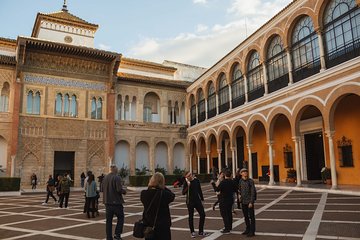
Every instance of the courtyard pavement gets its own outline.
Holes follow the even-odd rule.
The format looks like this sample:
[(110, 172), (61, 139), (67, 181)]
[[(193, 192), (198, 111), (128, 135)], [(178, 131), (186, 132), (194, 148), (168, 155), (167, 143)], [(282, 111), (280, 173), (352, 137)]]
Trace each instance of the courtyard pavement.
[[(309, 192), (290, 190), (258, 188), (257, 201), (255, 205), (256, 209), (256, 235), (253, 239), (267, 239), (271, 240), (286, 239), (349, 239), (360, 239), (360, 196), (334, 194), (321, 192)], [(0, 197), (0, 239), (23, 239), (27, 240), (58, 239), (72, 239), (76, 240), (93, 239), (105, 239), (105, 231), (104, 208), (101, 203), (100, 208), (100, 216), (95, 218), (87, 219), (83, 212), (83, 193), (75, 192), (70, 194), (69, 209), (58, 209), (53, 200), (49, 200), (49, 204), (44, 206), (40, 204), (45, 200), (45, 193), (28, 194), (20, 196)], [(224, 227), (218, 208), (214, 212), (211, 207), (216, 198), (210, 185), (203, 185), (203, 189), (205, 200), (204, 204), (206, 215), (205, 230), (212, 234), (204, 239), (208, 240), (217, 239), (248, 239), (241, 234), (245, 227), (241, 210), (237, 210), (234, 216), (233, 231), (230, 235), (221, 235), (220, 230)], [(191, 239), (188, 227), (188, 216), (184, 198), (181, 194), (181, 189), (172, 189), (176, 194), (176, 200), (171, 204), (172, 230), (172, 239), (177, 240)], [(139, 200), (139, 192), (129, 192), (125, 198), (125, 221), (123, 239), (133, 239), (132, 234), (133, 223), (141, 218), (143, 207)], [(195, 215), (195, 226), (197, 226), (199, 218)]]

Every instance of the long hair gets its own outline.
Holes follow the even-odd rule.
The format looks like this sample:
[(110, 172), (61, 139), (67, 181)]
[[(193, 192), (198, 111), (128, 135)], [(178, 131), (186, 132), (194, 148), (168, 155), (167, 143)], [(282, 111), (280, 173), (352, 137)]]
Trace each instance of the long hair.
[(87, 181), (89, 184), (93, 181), (94, 181), (94, 174), (90, 174)]
[(149, 187), (164, 189), (165, 187), (165, 179), (163, 174), (159, 172), (156, 172), (150, 179), (148, 184), (148, 188)]

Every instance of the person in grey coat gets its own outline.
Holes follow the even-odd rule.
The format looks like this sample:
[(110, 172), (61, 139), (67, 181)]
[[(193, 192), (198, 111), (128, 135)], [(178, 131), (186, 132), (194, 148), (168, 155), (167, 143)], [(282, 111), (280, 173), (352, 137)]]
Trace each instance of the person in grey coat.
[[(122, 185), (120, 176), (118, 176), (118, 168), (114, 165), (110, 165), (110, 174), (106, 175), (103, 181), (103, 203), (105, 204), (106, 212), (106, 240), (118, 239), (122, 239), (121, 235), (123, 231), (124, 219), (124, 211), (123, 206), (124, 200), (122, 195), (127, 193), (125, 189), (124, 189)], [(112, 222), (114, 214), (117, 218), (117, 223), (115, 229), (115, 234), (113, 239), (112, 232)]]
[(255, 220), (254, 205), (256, 198), (256, 190), (255, 185), (253, 179), (249, 178), (247, 169), (244, 168), (240, 170), (241, 178), (239, 181), (239, 190), (241, 197), (242, 210), (245, 220), (246, 226), (246, 230), (241, 234), (251, 237), (255, 236)]

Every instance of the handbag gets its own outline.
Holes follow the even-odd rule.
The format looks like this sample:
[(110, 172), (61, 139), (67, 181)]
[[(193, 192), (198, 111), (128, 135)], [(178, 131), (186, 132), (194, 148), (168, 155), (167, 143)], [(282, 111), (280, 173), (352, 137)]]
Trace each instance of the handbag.
[[(162, 196), (162, 191), (161, 189), (159, 203), (156, 213), (153, 226), (146, 226), (142, 219), (134, 223), (133, 232), (133, 236), (137, 238), (154, 238), (155, 231), (154, 230), (157, 219), (158, 213), (160, 208), (160, 204)], [(151, 201), (151, 202), (148, 208), (145, 213), (146, 214), (147, 214), (155, 199), (156, 195), (155, 193), (155, 195)]]

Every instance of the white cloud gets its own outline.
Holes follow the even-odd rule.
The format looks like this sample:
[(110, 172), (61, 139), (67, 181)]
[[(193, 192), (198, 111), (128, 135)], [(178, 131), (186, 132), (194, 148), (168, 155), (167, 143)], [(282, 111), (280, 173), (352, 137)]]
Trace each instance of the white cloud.
[(193, 0), (193, 3), (196, 4), (206, 4), (207, 2), (207, 0)]
[(111, 46), (101, 43), (99, 45), (99, 49), (103, 50), (108, 51), (111, 49)]
[[(250, 1), (238, 0), (233, 0), (232, 4), (228, 10), (229, 19), (237, 19), (224, 24), (215, 24), (212, 26), (207, 26), (203, 24), (198, 24), (193, 32), (180, 33), (176, 36), (168, 38), (145, 37), (137, 44), (133, 46), (127, 54), (131, 57), (149, 60), (150, 61), (162, 62), (164, 60), (171, 60), (206, 67), (210, 67), (218, 61), (236, 46), (289, 3), (292, 0), (254, 0)], [(197, 2), (202, 0), (193, 0)]]

